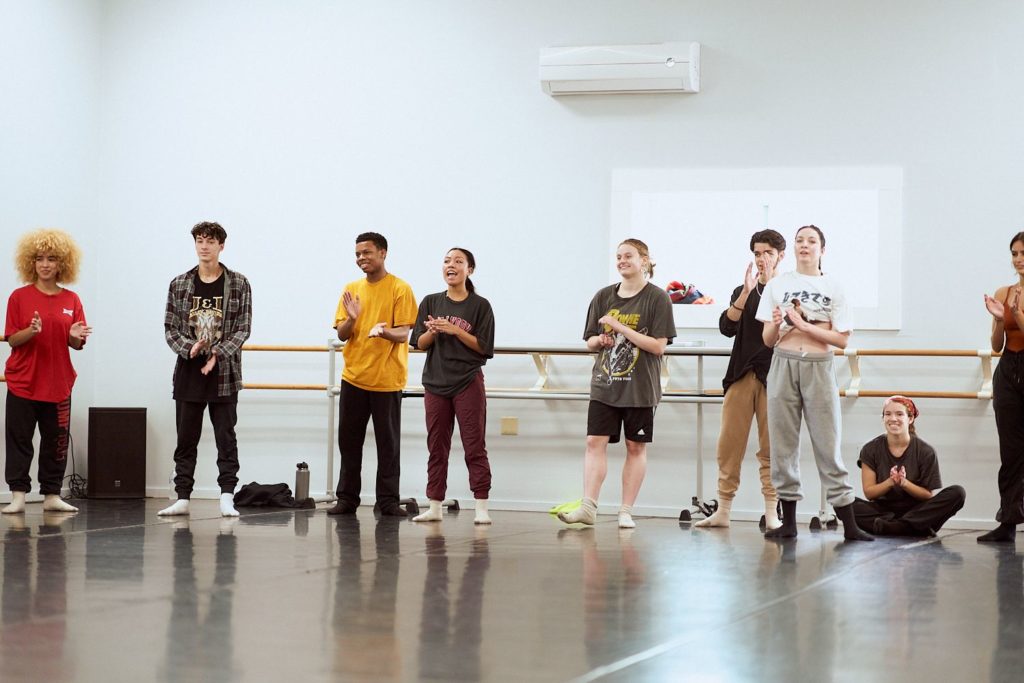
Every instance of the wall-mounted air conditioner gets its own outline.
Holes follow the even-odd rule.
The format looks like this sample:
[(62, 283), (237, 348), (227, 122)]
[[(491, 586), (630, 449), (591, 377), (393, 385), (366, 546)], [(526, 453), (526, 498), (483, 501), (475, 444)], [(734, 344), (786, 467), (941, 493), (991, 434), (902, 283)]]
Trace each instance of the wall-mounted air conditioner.
[(541, 48), (540, 53), (540, 77), (544, 91), (551, 95), (641, 93), (694, 93), (699, 91), (699, 70), (700, 44), (677, 42), (660, 44)]

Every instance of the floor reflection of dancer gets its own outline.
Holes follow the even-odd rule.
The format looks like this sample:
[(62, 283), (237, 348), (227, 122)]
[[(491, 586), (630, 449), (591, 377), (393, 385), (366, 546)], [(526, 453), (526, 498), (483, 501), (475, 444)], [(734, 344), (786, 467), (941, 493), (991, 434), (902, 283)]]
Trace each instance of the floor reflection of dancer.
[(997, 528), (979, 537), (978, 542), (1014, 542), (1016, 533), (1016, 526), (1024, 521), (1024, 307), (1024, 299), (1021, 295), (1024, 288), (1024, 232), (1015, 234), (1010, 243), (1011, 262), (1019, 279), (1015, 284), (997, 288), (994, 297), (985, 296), (985, 304), (992, 317), (991, 346), (994, 352), (1003, 352), (993, 376), (993, 406), (999, 440), (1000, 464), (998, 479), (1000, 507), (995, 520), (1000, 523)]
[(885, 433), (869, 442), (862, 448), (859, 461), (866, 500), (857, 499), (854, 504), (857, 523), (863, 529), (882, 535), (932, 537), (965, 503), (965, 490), (956, 484), (943, 489), (935, 449), (917, 437), (915, 423), (919, 413), (913, 400), (896, 394), (883, 403), (882, 418)]
[(873, 537), (857, 527), (853, 507), (854, 495), (841, 454), (841, 415), (833, 359), (833, 347), (846, 348), (852, 328), (849, 305), (839, 283), (821, 271), (821, 257), (824, 253), (826, 239), (818, 227), (811, 225), (799, 228), (794, 241), (797, 269), (777, 276), (766, 285), (757, 313), (757, 319), (764, 323), (763, 342), (774, 349), (767, 385), (772, 479), (783, 508), (783, 525), (777, 529), (766, 531), (766, 538), (796, 537), (796, 504), (802, 497), (799, 467), (801, 421), (806, 421), (820, 478), (826, 488), (828, 500), (843, 523), (845, 539), (871, 541)]
[[(490, 565), (487, 530), (478, 531), (479, 536), (471, 542), (469, 556), (465, 560), (453, 607), (451, 578), (449, 567), (453, 559), (448, 553), (446, 539), (435, 525), (436, 533), (425, 537), (426, 575), (424, 580), (419, 645), (419, 680), (481, 680), (482, 609), (484, 597), (484, 582)], [(464, 546), (459, 543), (460, 557)]]
[(416, 322), (410, 340), (411, 345), (426, 352), (423, 374), (424, 397), (429, 455), (427, 494), (430, 508), (412, 519), (417, 522), (442, 521), (442, 502), (446, 493), (449, 457), (454, 424), (458, 420), (471, 487), (475, 500), (475, 524), (491, 524), (488, 509), (491, 474), (485, 443), (486, 419), (486, 399), (482, 367), (494, 354), (494, 317), (489, 301), (477, 294), (470, 278), (476, 267), (475, 257), (467, 249), (455, 247), (446, 252), (442, 267), (442, 275), (447, 285), (446, 291), (429, 295), (420, 302)]
[(17, 246), (16, 261), (19, 278), (28, 284), (15, 290), (9, 297), (4, 335), (12, 350), (6, 364), (6, 480), (11, 490), (12, 502), (1, 510), (6, 514), (24, 513), (26, 495), (31, 489), (30, 469), (33, 456), (33, 438), (37, 425), (40, 433), (38, 475), (44, 510), (75, 513), (78, 509), (63, 501), (60, 496), (68, 454), (71, 393), (77, 375), (72, 365), (68, 348), (82, 350), (92, 329), (86, 323), (81, 301), (75, 293), (60, 286), (76, 282), (81, 256), (79, 248), (68, 234), (59, 230), (45, 229), (23, 235)]
[(193, 535), (186, 520), (177, 522), (173, 534), (173, 586), (172, 607), (168, 630), (166, 650), (166, 670), (160, 679), (171, 681), (195, 681), (200, 671), (203, 681), (223, 681), (236, 680), (239, 676), (232, 663), (232, 629), (233, 601), (237, 563), (237, 540), (231, 528), (239, 520), (231, 519), (222, 521), (221, 532), (216, 536), (213, 585), (209, 597), (209, 606), (204, 618), (200, 617), (200, 591), (197, 580)]
[(627, 239), (618, 246), (616, 260), (621, 282), (601, 289), (595, 295), (589, 307), (584, 335), (588, 348), (597, 353), (592, 376), (584, 470), (584, 495), (579, 509), (557, 514), (564, 523), (595, 524), (598, 498), (607, 472), (607, 444), (618, 442), (623, 429), (626, 437), (626, 458), (622, 474), (622, 500), (618, 523), (623, 528), (635, 527), (631, 512), (646, 473), (646, 448), (653, 438), (654, 413), (661, 396), (660, 372), (664, 348), (675, 336), (672, 305), (667, 293), (646, 280), (654, 273), (648, 247), (641, 240)]
[(695, 527), (729, 527), (732, 502), (739, 484), (742, 461), (746, 451), (751, 424), (756, 418), (759, 444), (757, 455), (764, 505), (766, 530), (780, 527), (777, 511), (777, 495), (771, 480), (770, 453), (767, 412), (767, 377), (773, 353), (763, 342), (763, 324), (755, 318), (764, 288), (775, 275), (779, 261), (785, 256), (786, 240), (776, 230), (763, 230), (753, 234), (749, 245), (755, 261), (747, 267), (743, 284), (733, 292), (729, 308), (721, 314), (719, 325), (722, 335), (735, 338), (729, 363), (723, 382), (724, 398), (717, 455), (719, 469), (718, 486), (719, 508), (709, 517), (696, 523)]

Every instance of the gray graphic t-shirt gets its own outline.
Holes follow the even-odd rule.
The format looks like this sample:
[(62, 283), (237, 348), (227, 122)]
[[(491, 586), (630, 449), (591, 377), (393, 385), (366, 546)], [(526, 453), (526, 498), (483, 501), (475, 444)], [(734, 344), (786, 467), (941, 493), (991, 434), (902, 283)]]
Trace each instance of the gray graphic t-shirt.
[[(602, 349), (597, 356), (592, 374), (591, 399), (617, 407), (650, 407), (658, 405), (661, 395), (660, 373), (661, 369), (661, 358), (643, 351), (621, 334), (614, 333), (615, 346)], [(670, 345), (675, 336), (672, 305), (667, 293), (649, 282), (640, 292), (628, 299), (618, 296), (619, 283), (603, 288), (596, 293), (589, 307), (584, 334), (584, 340), (609, 330), (597, 320), (606, 315), (613, 316), (626, 326), (653, 338), (667, 338)]]

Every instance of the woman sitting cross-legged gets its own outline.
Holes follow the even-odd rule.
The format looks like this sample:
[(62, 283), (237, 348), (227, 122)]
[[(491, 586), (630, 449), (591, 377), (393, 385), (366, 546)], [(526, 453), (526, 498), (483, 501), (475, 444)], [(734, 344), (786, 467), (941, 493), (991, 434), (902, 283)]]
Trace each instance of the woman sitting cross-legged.
[(882, 420), (885, 433), (870, 441), (862, 448), (858, 464), (861, 468), (863, 489), (868, 500), (856, 499), (854, 503), (856, 522), (862, 529), (878, 535), (931, 537), (964, 506), (965, 490), (957, 485), (942, 488), (938, 462), (933, 448), (916, 436), (915, 422), (919, 412), (911, 399), (897, 395), (887, 399), (883, 405)]

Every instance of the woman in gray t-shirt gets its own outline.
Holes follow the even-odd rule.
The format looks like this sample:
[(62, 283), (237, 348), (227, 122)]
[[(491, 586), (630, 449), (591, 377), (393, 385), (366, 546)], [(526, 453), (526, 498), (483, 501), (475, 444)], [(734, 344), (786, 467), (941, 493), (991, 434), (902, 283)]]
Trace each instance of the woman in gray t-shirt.
[(675, 336), (672, 305), (667, 293), (646, 280), (654, 273), (647, 246), (641, 240), (627, 239), (619, 245), (616, 253), (617, 269), (622, 279), (620, 283), (603, 288), (596, 293), (589, 307), (584, 335), (588, 348), (597, 353), (591, 381), (591, 398), (588, 411), (587, 442), (584, 466), (584, 495), (579, 508), (570, 512), (560, 512), (557, 517), (566, 523), (595, 524), (597, 501), (607, 470), (607, 446), (619, 441), (621, 430), (625, 429), (627, 457), (623, 467), (622, 503), (618, 519), (620, 529), (635, 527), (631, 512), (646, 472), (646, 444), (652, 442), (654, 411), (661, 397), (660, 376), (662, 357), (665, 348)]

